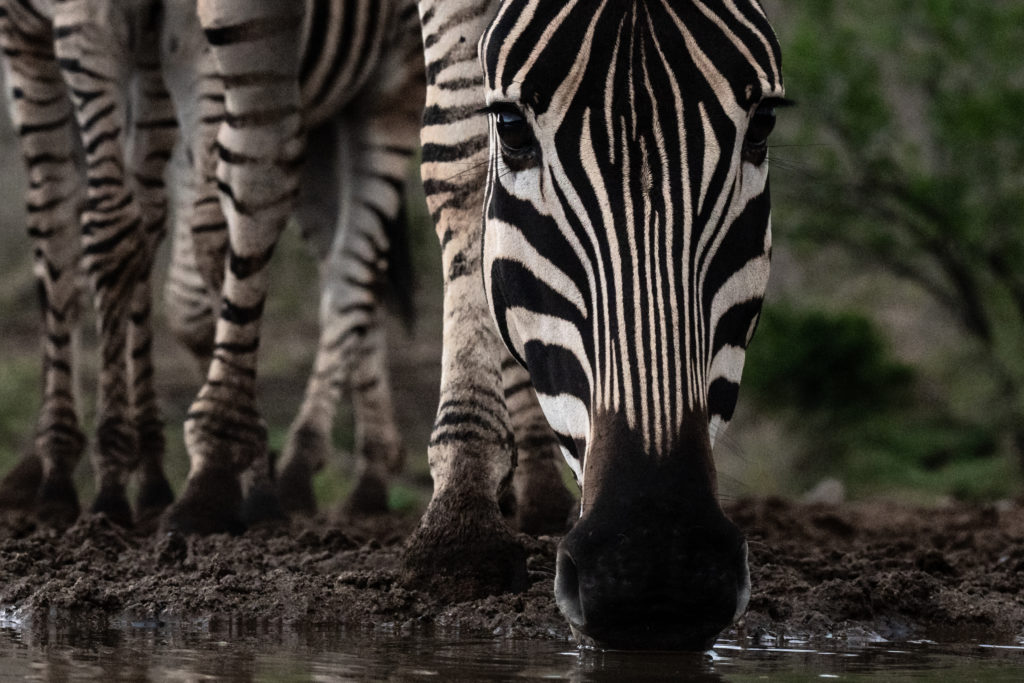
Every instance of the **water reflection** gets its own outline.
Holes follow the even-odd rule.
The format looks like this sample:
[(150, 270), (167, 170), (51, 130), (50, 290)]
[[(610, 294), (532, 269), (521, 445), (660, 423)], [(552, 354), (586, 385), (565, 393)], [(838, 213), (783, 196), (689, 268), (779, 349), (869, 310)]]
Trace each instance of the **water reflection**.
[(632, 680), (655, 681), (697, 681), (702, 682), (722, 681), (723, 677), (714, 670), (714, 660), (711, 655), (658, 652), (653, 653), (583, 651), (578, 653), (573, 669), (566, 677), (567, 680), (578, 681), (611, 682), (619, 683)]
[(0, 680), (245, 681), (417, 681), (551, 680), (586, 681), (716, 681), (840, 679), (954, 680), (1024, 681), (1024, 647), (1018, 644), (941, 646), (930, 642), (900, 644), (866, 643), (858, 647), (814, 648), (791, 642), (781, 646), (753, 646), (725, 640), (707, 655), (579, 651), (569, 642), (465, 638), (456, 633), (385, 633), (216, 621), (169, 623), (126, 619), (112, 624), (66, 615), (40, 623), (25, 624), (0, 616)]

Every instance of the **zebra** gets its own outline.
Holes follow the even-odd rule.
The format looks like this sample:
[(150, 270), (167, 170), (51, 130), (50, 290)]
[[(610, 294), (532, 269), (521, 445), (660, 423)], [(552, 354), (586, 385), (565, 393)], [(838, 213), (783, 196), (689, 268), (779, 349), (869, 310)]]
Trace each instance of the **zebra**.
[(754, 333), (767, 283), (771, 242), (767, 144), (778, 106), (785, 104), (779, 46), (758, 0), (505, 0), (501, 2), (419, 0), (428, 75), (427, 105), (421, 137), (423, 182), (442, 248), (445, 273), (443, 373), (440, 404), (428, 452), (435, 488), (428, 508), (406, 548), (404, 580), (450, 597), (521, 588), (526, 578), (522, 550), (500, 521), (496, 499), (514, 463), (513, 431), (503, 392), (500, 359), (506, 351), (523, 367), (581, 489), (580, 517), (558, 546), (555, 600), (579, 642), (614, 648), (705, 649), (744, 611), (751, 592), (745, 539), (717, 502), (712, 444), (733, 414), (747, 344)]
[[(276, 486), (283, 512), (308, 514), (316, 510), (310, 480), (330, 452), (330, 432), (341, 388), (348, 382), (353, 393), (359, 473), (347, 508), (355, 514), (386, 512), (386, 477), (401, 466), (404, 453), (395, 421), (385, 363), (383, 332), (376, 319), (386, 271), (404, 317), (411, 319), (409, 264), (388, 265), (404, 244), (402, 204), (409, 164), (416, 147), (424, 91), (422, 53), (414, 4), (410, 1), (306, 0), (299, 37), (299, 79), (303, 124), (311, 148), (303, 164), (296, 213), (305, 238), (314, 245), (321, 264), (320, 344), (300, 411), (290, 429)], [(168, 4), (163, 55), (184, 130), (190, 131), (186, 163), (175, 166), (179, 194), (172, 255), (165, 294), (171, 327), (207, 368), (211, 357), (228, 234), (216, 177), (218, 127), (224, 119), (224, 87), (191, 2), (180, 1)]]
[[(285, 507), (310, 509), (309, 475), (322, 461), (339, 388), (349, 376), (357, 388), (357, 425), (364, 426), (366, 415), (387, 413), (371, 401), (387, 396), (386, 387), (378, 385), (381, 343), (374, 322), (375, 289), (383, 274), (388, 247), (385, 227), (398, 214), (407, 162), (412, 153), (423, 99), (423, 69), (415, 6), (410, 0), (287, 3), (246, 0), (197, 0), (198, 17), (207, 42), (201, 48), (169, 42), (163, 61), (181, 71), (167, 76), (185, 129), (197, 131), (191, 149), (193, 175), (199, 179), (190, 201), (192, 258), (206, 290), (220, 293), (207, 377), (185, 420), (185, 439), (192, 466), (183, 493), (163, 518), (165, 529), (199, 533), (243, 530), (240, 473), (266, 454), (266, 432), (255, 401), (256, 362), (269, 259), (299, 195), (307, 127), (326, 120), (331, 113), (349, 107), (340, 122), (313, 143), (335, 147), (350, 166), (340, 179), (353, 181), (340, 200), (330, 196), (338, 187), (324, 188), (312, 210), (336, 204), (349, 207), (356, 229), (340, 233), (334, 244), (323, 244), (325, 290), (321, 305), (321, 344), (306, 400), (290, 433), (280, 480)], [(381, 469), (388, 466), (389, 443), (373, 443), (373, 430), (382, 434), (382, 424), (371, 425), (363, 438), (365, 495), (371, 508), (380, 498)], [(190, 11), (187, 0), (175, 0), (164, 7), (172, 24)], [(305, 176), (322, 183), (321, 168)], [(297, 50), (304, 43), (321, 49)], [(306, 225), (323, 224), (319, 217)]]
[[(351, 374), (357, 417), (357, 447), (362, 456), (360, 476), (348, 508), (355, 512), (381, 512), (386, 508), (384, 473), (400, 466), (402, 453), (391, 409), (379, 330), (374, 323), (375, 291), (390, 245), (405, 160), (412, 152), (422, 99), (422, 56), (412, 2), (374, 3), (352, 0), (307, 0), (300, 36), (302, 61), (300, 77), (304, 124), (312, 129), (314, 149), (303, 180), (305, 201), (297, 207), (302, 223), (320, 253), (325, 286), (321, 309), (323, 335), (303, 406), (290, 432), (277, 488), (285, 511), (309, 512), (314, 508), (309, 476), (326, 458), (331, 420), (340, 387)], [(171, 0), (159, 5), (111, 5), (100, 2), (76, 5), (77, 16), (103, 21), (122, 9), (119, 19), (129, 23), (146, 10), (146, 32), (134, 38), (147, 48), (148, 87), (143, 93), (159, 92), (160, 114), (169, 129), (175, 115), (185, 123), (188, 162), (175, 168), (179, 205), (173, 254), (166, 295), (172, 328), (207, 365), (212, 354), (213, 312), (221, 305), (215, 294), (222, 284), (227, 231), (219, 200), (215, 166), (219, 154), (215, 136), (225, 117), (224, 87), (213, 53), (197, 25), (195, 7), (189, 0)], [(545, 498), (561, 501), (554, 507), (520, 495), (519, 517), (522, 528), (537, 531), (560, 528), (572, 499), (559, 484), (552, 463), (552, 436), (527, 400), (516, 414), (523, 433), (522, 444), (538, 455), (523, 457), (517, 489), (545, 491)], [(40, 488), (41, 459), (27, 458), (4, 482), (0, 501), (28, 505), (23, 492)], [(102, 28), (87, 21), (78, 51), (94, 60), (100, 54), (117, 68), (126, 54), (116, 51), (119, 24), (103, 42), (93, 38)], [(150, 491), (145, 478), (151, 473), (163, 486), (157, 512), (172, 497), (156, 457), (143, 474), (143, 495)], [(163, 68), (175, 92), (176, 110), (171, 111), (157, 69), (157, 44)], [(354, 222), (357, 229), (332, 231), (324, 218), (337, 214), (340, 205), (349, 209), (338, 225)], [(164, 136), (159, 150), (144, 157), (165, 163), (174, 139)], [(142, 187), (163, 190), (162, 165), (149, 173)], [(41, 44), (47, 41), (47, 21), (41, 16), (37, 31), (9, 31), (9, 37), (32, 32)], [(511, 391), (527, 395), (514, 367), (507, 372)], [(75, 462), (66, 458), (47, 471), (67, 477)], [(152, 248), (162, 236), (164, 204), (159, 204), (159, 227)], [(65, 179), (74, 190), (74, 174), (69, 170), (50, 176)], [(367, 106), (366, 102), (383, 93), (391, 99)], [(114, 516), (121, 525), (130, 522), (130, 512)], [(73, 392), (68, 388), (46, 396), (70, 397)], [(72, 427), (77, 430), (73, 401), (69, 397)], [(383, 82), (367, 88), (366, 80), (383, 76)], [(155, 128), (151, 122), (140, 120), (139, 131)], [(63, 489), (73, 501), (75, 494), (68, 480)], [(68, 522), (77, 514), (77, 504), (65, 516)], [(356, 357), (338, 354), (342, 344)], [(22, 118), (31, 121), (39, 112), (26, 112)], [(153, 373), (147, 369), (140, 377), (148, 381)], [(68, 365), (62, 362), (49, 365), (61, 370)], [(340, 120), (335, 109), (347, 107)], [(161, 447), (145, 453), (163, 454)]]
[(95, 446), (92, 453), (97, 494), (91, 508), (127, 525), (133, 517), (124, 489), (130, 472), (140, 470), (137, 517), (152, 520), (170, 501), (173, 494), (163, 473), (163, 424), (153, 388), (150, 318), (150, 271), (154, 252), (164, 233), (167, 204), (162, 175), (178, 130), (170, 101), (161, 79), (157, 52), (158, 4), (150, 0), (62, 0), (58, 1), (0, 0), (0, 36), (7, 97), (29, 181), (26, 196), (29, 235), (34, 244), (34, 267), (43, 313), (43, 397), (32, 452), (6, 477), (0, 489), (0, 506), (33, 509), (40, 519), (59, 525), (70, 523), (79, 514), (79, 502), (70, 476), (86, 445), (75, 405), (75, 342), (79, 303), (79, 263), (89, 276), (100, 337), (99, 392)]
[[(309, 476), (322, 463), (339, 388), (351, 374), (355, 390), (361, 473), (349, 506), (357, 512), (380, 512), (386, 507), (384, 473), (401, 465), (401, 447), (394, 423), (374, 308), (400, 208), (402, 183), (416, 139), (422, 90), (422, 56), (411, 2), (394, 2), (385, 7), (362, 0), (309, 0), (303, 25), (303, 44), (321, 47), (307, 52), (302, 64), (304, 123), (312, 128), (316, 149), (306, 173), (311, 190), (298, 210), (321, 255), (324, 286), (321, 316), (323, 332), (315, 369), (289, 440), (280, 485), (284, 507), (308, 512), (313, 504)], [(65, 2), (47, 16), (19, 3), (4, 8), (11, 99), (16, 122), (48, 121), (38, 102), (55, 109), (66, 97), (35, 98), (20, 80), (31, 76), (59, 91), (60, 78), (46, 80), (54, 59), (42, 60), (53, 33), (76, 35), (75, 64), (67, 67), (117, 84), (109, 74), (138, 67), (143, 72), (138, 89), (139, 113), (134, 136), (139, 193), (153, 216), (146, 224), (148, 241), (142, 283), (147, 286), (153, 251), (162, 239), (166, 206), (162, 175), (174, 142), (175, 118), (185, 121), (190, 165), (175, 170), (185, 189), (177, 229), (189, 239), (176, 240), (168, 297), (172, 323), (194, 350), (209, 342), (205, 323), (212, 301), (205, 288), (220, 286), (226, 229), (209, 229), (224, 222), (217, 199), (215, 134), (224, 116), (224, 87), (196, 21), (196, 5), (190, 0), (163, 3)], [(47, 363), (47, 387), (63, 381), (45, 395), (58, 406), (42, 413), (67, 418), (69, 425), (41, 421), (50, 440), (37, 444), (35, 452), (4, 480), (0, 504), (31, 505), (24, 492), (40, 490), (42, 517), (51, 506), (52, 477), (59, 481), (62, 524), (72, 521), (79, 510), (70, 475), (84, 442), (75, 417), (70, 362), (59, 358)], [(150, 518), (170, 502), (171, 494), (159, 464), (163, 451), (162, 430), (151, 386), (148, 327), (143, 327), (130, 359), (138, 365), (139, 411), (146, 456), (139, 506)], [(74, 193), (81, 184), (73, 164), (71, 131), (65, 140), (54, 140), (49, 126), (22, 125), (26, 163), (42, 165), (42, 189), (68, 201), (56, 206), (64, 236), (75, 223)], [(76, 302), (73, 276), (78, 255), (62, 243), (56, 255), (38, 268), (42, 277), (69, 274), (56, 285), (57, 302)], [(99, 138), (121, 143), (117, 118), (124, 104), (116, 101), (109, 120), (92, 119)], [(47, 337), (70, 344), (73, 307), (65, 303), (46, 319), (67, 326)], [(102, 505), (103, 495), (92, 508), (126, 525), (132, 520), (121, 490), (121, 506)], [(131, 324), (148, 325), (148, 287), (132, 310)], [(53, 434), (75, 437), (67, 455), (52, 446)], [(328, 221), (344, 208), (339, 224), (356, 223), (357, 229), (334, 231)], [(175, 90), (174, 108), (160, 73), (161, 62)], [(158, 504), (146, 506), (153, 498), (147, 477), (161, 484)], [(341, 36), (351, 40), (347, 52), (327, 48)], [(30, 188), (29, 207), (50, 205), (34, 198)], [(115, 269), (125, 253), (107, 256)], [(101, 324), (101, 336), (106, 344), (110, 330)], [(390, 100), (373, 102), (370, 97), (389, 94)], [(137, 65), (127, 60), (138, 45)], [(338, 356), (344, 344), (351, 357)], [(65, 164), (52, 174), (55, 160)], [(193, 250), (192, 235), (202, 235)], [(70, 114), (59, 123), (71, 126)], [(332, 125), (315, 128), (331, 117)]]
[[(308, 43), (317, 31), (319, 0), (309, 12), (293, 5), (233, 0), (200, 0), (199, 17), (210, 45), (208, 53), (192, 48), (198, 67), (166, 45), (164, 63), (183, 65), (184, 73), (167, 77), (178, 102), (199, 102), (197, 109), (178, 108), (185, 130), (204, 129), (192, 151), (195, 177), (216, 179), (216, 193), (195, 189), (190, 232), (194, 254), (181, 254), (182, 261), (193, 259), (203, 282), (192, 279), (193, 287), (222, 292), (208, 379), (189, 411), (184, 431), (192, 465), (183, 493), (164, 518), (164, 529), (190, 532), (241, 531), (239, 474), (266, 453), (266, 437), (253, 396), (259, 321), (266, 292), (265, 267), (298, 191), (303, 122), (298, 113), (312, 106), (304, 98), (303, 79), (313, 73), (293, 45)], [(320, 353), (304, 406), (291, 431), (277, 489), (286, 510), (310, 510), (309, 474), (321, 461), (337, 391), (346, 373), (356, 372), (357, 427), (386, 434), (383, 422), (374, 427), (359, 410), (362, 379), (379, 377), (380, 342), (371, 337), (369, 292), (361, 301), (344, 301), (343, 316), (324, 326), (330, 358), (322, 365)], [(388, 35), (398, 62), (381, 63), (371, 74), (373, 90), (359, 94), (360, 101), (377, 102), (378, 110), (359, 110), (358, 115), (381, 126), (375, 137), (396, 139), (379, 150), (381, 161), (393, 170), (408, 151), (405, 123), (419, 120), (423, 105), (423, 55), (414, 4), (409, 0), (378, 2), (346, 0), (360, 31), (398, 27)], [(536, 532), (561, 530), (573, 499), (561, 484), (556, 467), (557, 440), (546, 424), (520, 367), (510, 365), (505, 372), (515, 427), (521, 438), (516, 520), (522, 529)], [(359, 91), (349, 70), (372, 66), (372, 60), (350, 60), (368, 54), (342, 29), (337, 57), (305, 51), (330, 68), (325, 74), (340, 85), (324, 91), (336, 98), (354, 97)], [(380, 468), (388, 459), (368, 454), (351, 509), (381, 507)], [(351, 359), (363, 336), (370, 353), (362, 368), (337, 367), (338, 359)], [(371, 177), (377, 203), (396, 194)], [(215, 73), (222, 84), (195, 80), (194, 74)], [(218, 277), (216, 267), (226, 250), (228, 266)], [(356, 272), (371, 270), (360, 258), (354, 259)], [(171, 1), (164, 10), (170, 15), (180, 12)], [(226, 217), (208, 210), (220, 203)], [(349, 258), (345, 245), (331, 252)], [(222, 243), (226, 221), (229, 245)]]

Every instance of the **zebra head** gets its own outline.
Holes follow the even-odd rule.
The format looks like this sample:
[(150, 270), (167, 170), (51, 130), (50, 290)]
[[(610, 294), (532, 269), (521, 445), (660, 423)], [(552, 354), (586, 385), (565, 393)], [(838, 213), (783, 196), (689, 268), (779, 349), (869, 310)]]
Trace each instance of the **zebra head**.
[(543, 408), (582, 487), (581, 517), (558, 551), (556, 600), (580, 640), (613, 647), (693, 649), (709, 647), (719, 632), (744, 611), (749, 595), (746, 542), (719, 507), (711, 448), (716, 434), (733, 414), (746, 348), (756, 325), (769, 274), (770, 224), (766, 144), (783, 91), (778, 44), (757, 0), (506, 0), (480, 42), (490, 126), (490, 155), (484, 223), (484, 279), (492, 313), (508, 350), (528, 369)]

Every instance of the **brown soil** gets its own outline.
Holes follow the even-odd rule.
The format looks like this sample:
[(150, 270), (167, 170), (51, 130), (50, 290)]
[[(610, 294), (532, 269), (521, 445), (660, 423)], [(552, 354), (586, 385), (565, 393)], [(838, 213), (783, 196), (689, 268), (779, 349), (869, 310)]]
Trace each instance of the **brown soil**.
[[(9, 519), (0, 537), (0, 611), (29, 620), (58, 617), (76, 621), (207, 622), (221, 619), (238, 624), (276, 626), (331, 625), (398, 633), (433, 627), (456, 629), (466, 635), (568, 639), (568, 629), (554, 606), (552, 581), (557, 538), (520, 536), (528, 552), (529, 581), (525, 591), (466, 602), (445, 602), (402, 586), (396, 577), (401, 543), (416, 521), (411, 518), (388, 518), (360, 525), (329, 523), (323, 518), (251, 530), (239, 537), (136, 536), (119, 530), (102, 517), (90, 517), (61, 534)], [(971, 638), (1007, 641), (1024, 634), (1024, 510), (1017, 505), (983, 507), (956, 505), (930, 511), (885, 504), (810, 506), (775, 500), (745, 500), (732, 505), (729, 513), (749, 533), (754, 591), (748, 613), (739, 626), (740, 634), (756, 638), (800, 637)]]

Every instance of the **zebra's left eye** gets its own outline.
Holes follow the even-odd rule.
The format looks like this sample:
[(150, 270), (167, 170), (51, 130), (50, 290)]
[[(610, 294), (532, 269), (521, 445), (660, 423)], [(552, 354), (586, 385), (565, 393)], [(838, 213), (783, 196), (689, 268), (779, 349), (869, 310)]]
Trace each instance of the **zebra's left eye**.
[(767, 141), (776, 124), (776, 108), (792, 106), (794, 102), (780, 97), (770, 97), (762, 100), (751, 115), (742, 145), (742, 160), (759, 167), (766, 160), (768, 147)]
[(748, 126), (745, 140), (748, 145), (755, 146), (766, 146), (767, 139), (773, 130), (776, 122), (775, 107), (774, 103), (767, 102), (758, 106), (754, 113)]

